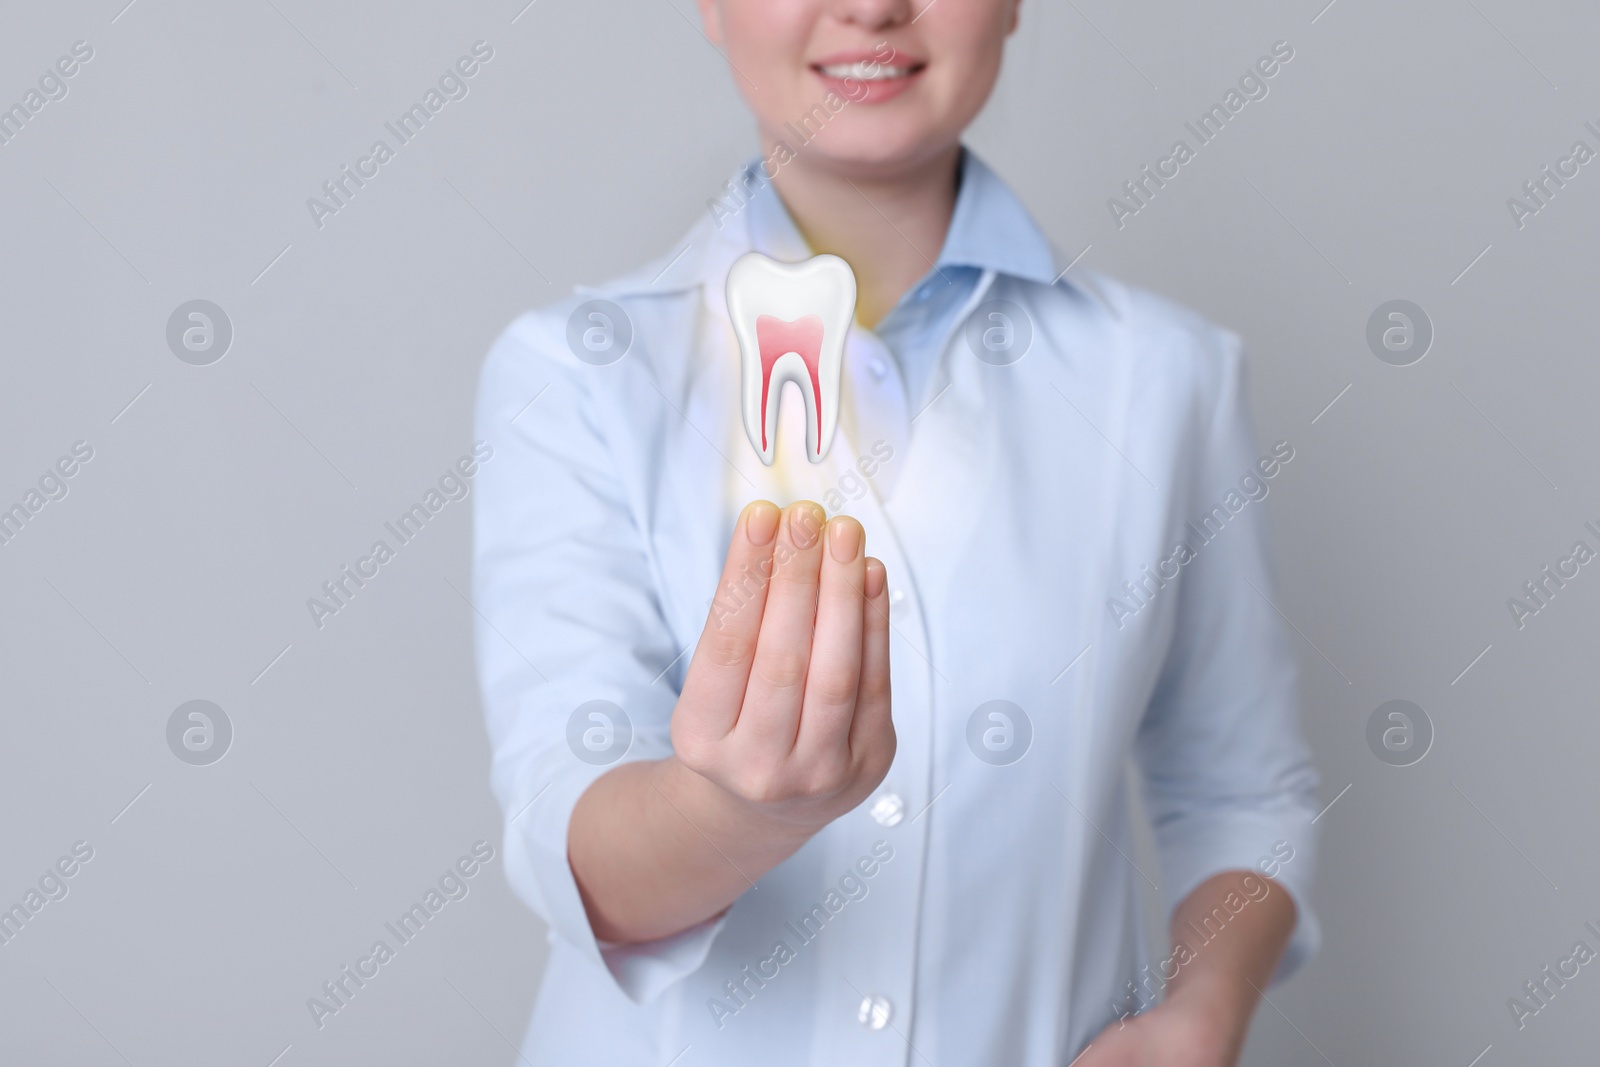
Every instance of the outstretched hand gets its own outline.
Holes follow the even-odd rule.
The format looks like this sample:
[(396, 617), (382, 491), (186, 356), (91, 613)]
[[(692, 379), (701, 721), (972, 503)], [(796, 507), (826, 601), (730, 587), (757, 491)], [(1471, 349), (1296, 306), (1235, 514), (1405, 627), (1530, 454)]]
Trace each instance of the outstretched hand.
[(764, 500), (748, 505), (736, 526), (720, 585), (671, 722), (672, 741), (679, 761), (752, 810), (808, 836), (862, 801), (884, 778), (895, 754), (896, 739), (891, 717), (888, 613), (885, 569), (880, 561), (865, 556), (865, 532), (856, 520), (844, 515), (825, 522), (822, 507), (805, 501), (781, 510)]
[(896, 740), (891, 714), (887, 578), (882, 562), (865, 556), (865, 531), (849, 516), (826, 521), (821, 507), (806, 501), (784, 509), (760, 500), (747, 507), (736, 524), (724, 572), (670, 723), (674, 754), (662, 760), (625, 762), (591, 783), (574, 808), (568, 835), (568, 859), (597, 938), (616, 943), (648, 941), (680, 932), (720, 912), (829, 823), (857, 806), (882, 782), (895, 756)]
[(1073, 1067), (1233, 1067), (1239, 1051), (1231, 1023), (1181, 997), (1166, 1001), (1145, 1013), (1109, 1025), (1081, 1054)]

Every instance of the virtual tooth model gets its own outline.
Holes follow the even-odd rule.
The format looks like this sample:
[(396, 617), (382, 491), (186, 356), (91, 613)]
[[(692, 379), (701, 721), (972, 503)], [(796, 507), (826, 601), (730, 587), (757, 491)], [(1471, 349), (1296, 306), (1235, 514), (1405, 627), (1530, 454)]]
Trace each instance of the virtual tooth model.
[(855, 312), (856, 282), (850, 266), (840, 257), (824, 254), (790, 265), (753, 252), (741, 256), (732, 266), (725, 285), (728, 308), (740, 350), (742, 375), (741, 402), (743, 422), (750, 442), (767, 466), (774, 462), (779, 399), (784, 381), (794, 381), (805, 399), (807, 456), (811, 463), (821, 462), (832, 442), (838, 419), (841, 367), (846, 336)]

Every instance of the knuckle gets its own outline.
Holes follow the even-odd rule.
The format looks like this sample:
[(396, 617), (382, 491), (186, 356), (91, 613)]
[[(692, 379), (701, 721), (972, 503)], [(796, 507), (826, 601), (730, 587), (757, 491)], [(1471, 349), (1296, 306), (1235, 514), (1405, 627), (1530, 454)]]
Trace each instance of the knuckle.
[(781, 649), (757, 657), (754, 671), (760, 681), (770, 688), (780, 690), (795, 690), (803, 686), (808, 666), (808, 653), (803, 650)]
[(790, 589), (812, 587), (817, 586), (819, 581), (818, 561), (797, 557), (778, 567), (775, 572), (772, 581), (774, 586)]
[(872, 754), (879, 761), (873, 772), (880, 777), (886, 774), (896, 755), (898, 740), (892, 723), (887, 725), (881, 738), (872, 748)]
[(735, 667), (746, 663), (751, 653), (752, 643), (748, 638), (729, 631), (719, 630), (710, 634), (705, 646), (705, 653), (710, 664), (717, 667)]
[(864, 672), (859, 685), (857, 699), (858, 705), (867, 705), (872, 706), (888, 704), (891, 699), (890, 680), (886, 672)]
[(875, 785), (883, 780), (892, 765), (897, 748), (897, 741), (891, 729), (886, 735), (870, 737), (854, 752), (857, 764), (856, 773), (859, 778)]
[(822, 798), (833, 796), (844, 789), (851, 777), (848, 755), (830, 753), (813, 756), (808, 762), (801, 777), (801, 790), (807, 797)]
[(748, 801), (759, 804), (774, 804), (790, 798), (791, 792), (787, 784), (772, 768), (765, 766), (748, 766), (735, 773), (732, 784), (734, 791)]
[(785, 783), (773, 778), (766, 778), (757, 783), (747, 795), (749, 799), (757, 803), (767, 805), (775, 805), (792, 798), (792, 791), (786, 787)]
[(693, 736), (687, 731), (681, 731), (675, 728), (672, 732), (672, 738), (674, 753), (683, 765), (697, 774), (709, 777), (714, 765), (713, 755), (714, 747)]
[(858, 679), (854, 673), (837, 669), (827, 669), (815, 673), (808, 683), (808, 694), (818, 703), (826, 707), (834, 708), (851, 706), (856, 702), (858, 689)]

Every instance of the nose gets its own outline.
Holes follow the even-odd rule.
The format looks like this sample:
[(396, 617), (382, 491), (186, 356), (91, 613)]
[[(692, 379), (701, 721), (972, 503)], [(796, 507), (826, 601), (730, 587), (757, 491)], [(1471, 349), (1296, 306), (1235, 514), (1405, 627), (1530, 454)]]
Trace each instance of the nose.
[(879, 30), (906, 24), (914, 18), (921, 7), (928, 4), (931, 0), (830, 0), (829, 6), (830, 14), (840, 21), (871, 30)]

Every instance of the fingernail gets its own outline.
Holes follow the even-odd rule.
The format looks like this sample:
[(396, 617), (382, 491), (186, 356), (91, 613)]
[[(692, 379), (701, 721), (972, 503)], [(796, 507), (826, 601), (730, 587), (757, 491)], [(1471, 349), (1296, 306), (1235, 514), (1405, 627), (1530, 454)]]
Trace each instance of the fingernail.
[(773, 539), (777, 529), (780, 512), (776, 506), (763, 500), (750, 505), (747, 512), (746, 525), (747, 537), (752, 545), (760, 547), (769, 544)]
[(886, 585), (886, 568), (881, 562), (875, 559), (869, 559), (867, 563), (864, 586), (864, 592), (867, 599), (874, 599), (883, 593)]
[(830, 548), (833, 558), (840, 563), (854, 562), (858, 556), (861, 548), (862, 536), (862, 529), (855, 521), (848, 519), (835, 519), (830, 526)]
[(806, 549), (816, 544), (821, 532), (824, 519), (824, 514), (818, 505), (808, 502), (802, 502), (790, 508), (789, 517), (790, 539), (797, 548)]

